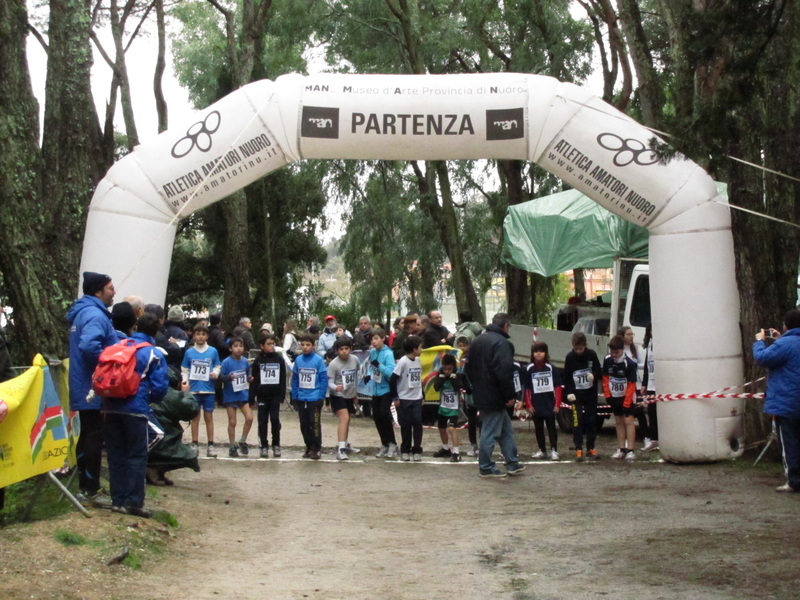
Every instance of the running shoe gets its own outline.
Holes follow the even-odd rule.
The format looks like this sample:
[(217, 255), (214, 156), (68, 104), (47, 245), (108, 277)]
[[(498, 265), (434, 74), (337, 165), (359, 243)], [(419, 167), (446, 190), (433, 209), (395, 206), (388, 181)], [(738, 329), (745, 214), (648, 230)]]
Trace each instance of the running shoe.
[(545, 452), (540, 450), (532, 455), (532, 458), (537, 459), (542, 459), (546, 458), (546, 456)]
[(452, 457), (452, 451), (449, 449), (443, 448), (441, 448), (433, 454), (433, 457), (440, 458)]
[(467, 457), (472, 457), (476, 456), (477, 452), (477, 445), (473, 444), (471, 444), (467, 452)]
[(635, 453), (631, 450), (626, 453), (624, 459), (629, 461), (633, 461), (637, 459), (636, 458)]
[(584, 458), (584, 454), (582, 450), (576, 450), (575, 455), (576, 461), (581, 462), (582, 462)]
[(199, 446), (197, 442), (192, 442), (190, 446), (191, 448), (194, 452), (196, 456), (199, 456)]
[(213, 443), (209, 443), (207, 447), (207, 454), (206, 452), (207, 457), (216, 457), (219, 455), (218, 454)]
[(516, 476), (521, 474), (526, 468), (527, 467), (523, 465), (519, 465), (515, 468), (507, 468), (507, 475), (510, 476)]
[(349, 442), (346, 444), (345, 451), (349, 454), (357, 454), (361, 452), (361, 450), (352, 446)]
[(418, 462), (422, 461), (422, 454), (416, 453), (414, 454), (413, 455), (413, 461)]
[(409, 462), (411, 459), (411, 457), (409, 453), (402, 453), (401, 456), (401, 460), (405, 462)]
[(497, 469), (490, 470), (479, 470), (479, 477), (484, 479), (497, 478), (504, 478), (508, 475), (502, 472)]
[(273, 456), (276, 458), (280, 458), (282, 453), (281, 452), (281, 447), (279, 446), (273, 446)]
[(349, 460), (348, 454), (346, 452), (344, 448), (339, 448), (337, 452), (337, 460)]
[(610, 457), (613, 459), (621, 459), (625, 457), (625, 452), (621, 449), (617, 449), (617, 451)]
[(558, 453), (555, 449), (552, 449), (550, 455), (550, 459), (554, 461), (556, 461), (560, 460), (560, 457)]
[(99, 491), (94, 493), (86, 492), (78, 492), (75, 496), (78, 501), (85, 507), (89, 508), (92, 507), (96, 508), (113, 509), (113, 502)]
[(311, 451), (310, 456), (311, 459), (314, 460), (318, 460), (321, 458), (321, 454), (320, 451), (319, 451), (313, 450), (315, 451)]
[(249, 448), (247, 443), (245, 442), (239, 442), (239, 445), (238, 443), (240, 453), (245, 456), (249, 454)]
[(260, 458), (268, 458), (269, 456), (269, 451), (267, 447), (262, 447), (260, 450)]
[(234, 458), (239, 456), (238, 450), (236, 444), (231, 444), (229, 450), (229, 457), (230, 457)]
[(793, 488), (787, 483), (784, 484), (775, 488), (776, 492), (798, 493), (799, 490)]
[(595, 460), (598, 460), (600, 457), (596, 450), (592, 449), (588, 450), (587, 454), (588, 458)]
[(452, 463), (457, 463), (461, 462), (461, 460), (460, 453), (453, 453), (450, 459), (451, 464)]
[(386, 458), (388, 455), (389, 450), (389, 446), (382, 446), (380, 450), (377, 452), (375, 456), (379, 458)]
[(392, 459), (396, 458), (396, 457), (398, 453), (398, 446), (395, 444), (390, 444), (387, 453), (386, 458)]
[(658, 449), (658, 441), (656, 440), (646, 440), (646, 443), (644, 447), (643, 446), (643, 451), (650, 451)]

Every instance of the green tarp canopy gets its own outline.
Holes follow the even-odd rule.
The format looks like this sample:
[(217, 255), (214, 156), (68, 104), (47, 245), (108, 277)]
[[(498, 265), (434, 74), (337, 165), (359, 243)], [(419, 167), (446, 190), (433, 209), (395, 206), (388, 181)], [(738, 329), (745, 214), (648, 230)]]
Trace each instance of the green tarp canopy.
[[(574, 268), (611, 268), (616, 258), (648, 258), (648, 233), (647, 229), (624, 220), (605, 209), (577, 190), (569, 190), (509, 207), (504, 222), (503, 260), (521, 269), (547, 276), (552, 276)], [(718, 190), (726, 197), (726, 185), (717, 183)]]

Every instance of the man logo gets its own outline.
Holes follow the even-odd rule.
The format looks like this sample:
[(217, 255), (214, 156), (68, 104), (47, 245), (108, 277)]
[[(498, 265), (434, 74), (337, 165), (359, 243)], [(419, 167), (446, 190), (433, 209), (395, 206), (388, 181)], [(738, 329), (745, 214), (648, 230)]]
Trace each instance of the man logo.
[(516, 108), (512, 109), (486, 110), (486, 137), (487, 141), (500, 140), (507, 140), (524, 138), (525, 134), (524, 127), (524, 108)]
[(303, 106), (301, 132), (301, 137), (316, 138), (339, 139), (339, 108)]
[(616, 152), (613, 161), (614, 165), (620, 167), (624, 167), (632, 163), (635, 163), (641, 166), (648, 166), (658, 162), (658, 156), (644, 144), (638, 140), (629, 138), (624, 139), (615, 134), (609, 133), (598, 134), (597, 140), (598, 144), (604, 149)]
[(181, 158), (187, 155), (196, 147), (202, 152), (207, 152), (211, 149), (212, 143), (211, 135), (218, 130), (221, 123), (221, 114), (217, 111), (213, 111), (207, 115), (203, 121), (199, 121), (188, 128), (185, 136), (176, 142), (172, 149), (171, 153), (174, 158)]

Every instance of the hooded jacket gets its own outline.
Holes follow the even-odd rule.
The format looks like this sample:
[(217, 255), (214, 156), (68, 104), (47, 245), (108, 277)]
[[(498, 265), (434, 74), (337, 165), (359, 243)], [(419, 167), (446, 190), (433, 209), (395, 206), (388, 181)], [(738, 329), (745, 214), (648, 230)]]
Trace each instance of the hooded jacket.
[(768, 414), (796, 419), (800, 419), (800, 328), (795, 328), (787, 331), (769, 346), (763, 341), (756, 341), (753, 346), (753, 353), (755, 361), (761, 366), (769, 369), (766, 393), (763, 412)]
[(151, 345), (136, 350), (136, 371), (141, 377), (139, 388), (136, 394), (125, 399), (107, 398), (102, 399), (102, 411), (137, 415), (146, 417), (151, 413), (150, 404), (158, 402), (164, 397), (169, 386), (168, 368), (164, 356), (155, 347), (155, 339), (143, 333), (135, 332), (131, 338), (138, 343), (145, 342)]
[(472, 387), (472, 393), (473, 405), (479, 409), (503, 409), (508, 401), (515, 399), (513, 347), (509, 340), (509, 336), (498, 326), (490, 324), (484, 333), (475, 338), (470, 346), (464, 370)]
[(103, 348), (118, 343), (118, 337), (112, 323), (112, 315), (100, 299), (95, 296), (85, 295), (74, 303), (67, 313), (66, 320), (70, 324), (69, 339), (69, 348), (70, 366), (69, 371), (70, 409), (74, 411), (85, 410), (101, 410), (99, 398), (95, 397), (90, 403), (86, 398), (92, 388), (91, 379)]

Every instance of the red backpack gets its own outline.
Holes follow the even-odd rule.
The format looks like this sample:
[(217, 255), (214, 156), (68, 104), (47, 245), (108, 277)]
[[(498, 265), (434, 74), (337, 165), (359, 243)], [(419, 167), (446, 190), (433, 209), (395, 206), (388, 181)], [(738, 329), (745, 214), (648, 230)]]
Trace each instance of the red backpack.
[(137, 393), (140, 385), (140, 376), (136, 371), (136, 351), (151, 344), (144, 342), (137, 343), (132, 339), (126, 339), (116, 344), (112, 345), (103, 349), (92, 377), (93, 389), (97, 395), (106, 398), (127, 398)]

